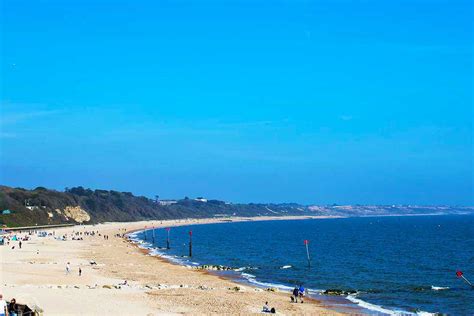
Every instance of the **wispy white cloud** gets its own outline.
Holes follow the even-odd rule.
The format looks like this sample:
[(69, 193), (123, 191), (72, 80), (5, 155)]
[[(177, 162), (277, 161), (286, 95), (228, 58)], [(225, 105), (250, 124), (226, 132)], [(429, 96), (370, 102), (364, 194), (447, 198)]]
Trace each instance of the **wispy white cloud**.
[(17, 134), (5, 132), (0, 132), (0, 139), (16, 138), (17, 136)]
[(35, 119), (40, 117), (44, 117), (60, 113), (60, 111), (56, 110), (37, 110), (33, 111), (20, 112), (8, 113), (3, 113), (0, 119), (0, 125), (4, 126), (7, 125), (11, 125), (30, 120)]
[(261, 120), (259, 121), (251, 121), (231, 122), (220, 122), (218, 125), (221, 127), (228, 127), (232, 128), (237, 127), (237, 128), (256, 127), (262, 127), (274, 125), (281, 123), (285, 123), (289, 121), (287, 120)]
[(353, 120), (353, 116), (349, 115), (343, 115), (339, 117), (341, 118), (340, 119), (344, 121), (348, 121)]

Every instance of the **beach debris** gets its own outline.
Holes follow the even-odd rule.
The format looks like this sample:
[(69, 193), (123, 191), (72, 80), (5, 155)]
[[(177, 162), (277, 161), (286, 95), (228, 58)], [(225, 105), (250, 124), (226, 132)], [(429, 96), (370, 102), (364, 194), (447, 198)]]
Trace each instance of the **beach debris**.
[(231, 288), (227, 288), (230, 290), (237, 292), (241, 290), (241, 287), (237, 286), (235, 286)]
[(267, 288), (264, 290), (271, 292), (278, 292), (278, 289), (274, 287), (269, 287), (271, 288)]
[(257, 292), (262, 292), (263, 290), (259, 288), (254, 288), (254, 291)]
[(110, 285), (103, 285), (102, 288), (112, 289), (112, 286)]

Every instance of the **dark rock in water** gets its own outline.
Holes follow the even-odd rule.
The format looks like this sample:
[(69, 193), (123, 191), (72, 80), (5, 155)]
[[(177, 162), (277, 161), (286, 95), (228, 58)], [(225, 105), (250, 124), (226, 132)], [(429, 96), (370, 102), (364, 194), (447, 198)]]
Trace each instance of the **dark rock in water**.
[(358, 292), (354, 290), (347, 290), (347, 291), (339, 289), (328, 289), (324, 291), (323, 294), (328, 295), (346, 295), (355, 294)]
[(222, 271), (226, 271), (235, 270), (234, 268), (220, 265), (201, 265), (194, 268), (196, 269), (207, 270)]
[(414, 287), (413, 289), (415, 292), (419, 292), (427, 290), (429, 288), (423, 287), (419, 286), (421, 287)]

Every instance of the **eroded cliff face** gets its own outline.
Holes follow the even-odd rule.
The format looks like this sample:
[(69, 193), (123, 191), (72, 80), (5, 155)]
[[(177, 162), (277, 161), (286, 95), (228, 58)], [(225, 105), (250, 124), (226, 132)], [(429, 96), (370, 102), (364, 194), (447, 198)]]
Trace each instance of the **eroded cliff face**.
[(66, 206), (62, 213), (68, 218), (73, 220), (79, 223), (87, 222), (91, 219), (89, 214), (79, 206)]

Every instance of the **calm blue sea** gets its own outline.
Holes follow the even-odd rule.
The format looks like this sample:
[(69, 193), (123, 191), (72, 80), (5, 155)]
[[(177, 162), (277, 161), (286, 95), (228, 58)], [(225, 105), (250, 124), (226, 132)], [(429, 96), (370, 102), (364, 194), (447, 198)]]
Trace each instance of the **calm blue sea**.
[[(171, 250), (158, 250), (186, 264), (217, 264), (240, 268), (239, 273), (250, 282), (258, 284), (270, 284), (282, 287), (302, 284), (317, 296), (319, 290), (330, 289), (357, 290), (358, 294), (348, 298), (354, 303), (378, 312), (392, 313), (415, 312), (437, 312), (455, 315), (474, 315), (474, 291), (455, 275), (456, 270), (462, 270), (465, 276), (474, 282), (474, 215), (469, 215), (449, 216), (395, 217), (349, 218), (342, 219), (274, 221), (229, 223), (176, 227), (171, 229)], [(155, 244), (149, 247), (166, 247), (166, 233), (165, 229), (155, 229)], [(190, 228), (193, 232), (193, 258), (187, 258), (189, 234)], [(308, 268), (304, 239), (309, 240), (309, 248), (312, 259), (312, 266)], [(147, 241), (151, 242), (152, 232), (147, 231)], [(141, 232), (133, 236), (143, 239), (145, 233)]]

